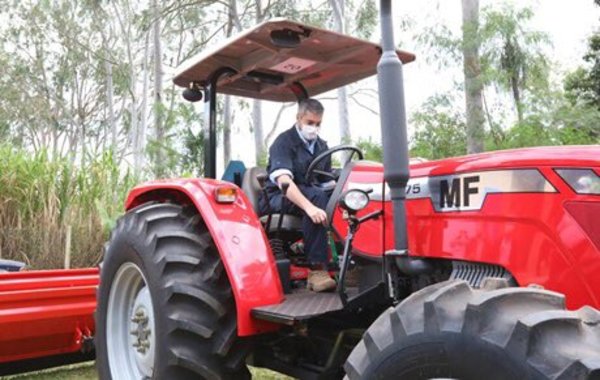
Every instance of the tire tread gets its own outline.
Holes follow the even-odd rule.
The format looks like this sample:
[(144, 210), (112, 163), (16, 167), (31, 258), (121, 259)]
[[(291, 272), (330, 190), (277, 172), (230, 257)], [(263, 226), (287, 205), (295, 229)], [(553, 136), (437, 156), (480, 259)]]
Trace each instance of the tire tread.
[[(239, 344), (240, 340), (237, 336), (237, 320), (234, 298), (221, 259), (209, 232), (195, 208), (169, 203), (152, 202), (137, 206), (118, 220), (105, 249), (105, 260), (115, 260), (117, 256), (114, 246), (125, 244), (131, 245), (146, 264), (158, 271), (156, 287), (158, 294), (155, 308), (160, 307), (163, 318), (164, 352), (166, 357), (155, 366), (155, 375), (159, 378), (196, 379), (200, 378), (213, 379), (249, 378), (249, 373), (244, 361), (248, 352), (248, 345)], [(108, 360), (100, 358), (98, 365), (101, 373), (107, 373)], [(99, 301), (99, 313), (103, 307)]]
[[(577, 311), (566, 311), (564, 297), (557, 293), (535, 288), (506, 288), (507, 283), (495, 282), (481, 289), (473, 289), (466, 281), (446, 281), (425, 288), (413, 294), (394, 308), (387, 309), (366, 331), (362, 340), (350, 354), (344, 366), (348, 378), (352, 380), (373, 378), (380, 363), (388, 357), (392, 346), (397, 347), (424, 338), (439, 342), (442, 337), (441, 331), (465, 335), (469, 339), (484, 341), (506, 352), (528, 369), (528, 375), (522, 375), (524, 379), (535, 373), (535, 379), (582, 380), (600, 379), (600, 313), (594, 309), (585, 307)], [(552, 339), (556, 347), (547, 348), (548, 343), (542, 339)]]

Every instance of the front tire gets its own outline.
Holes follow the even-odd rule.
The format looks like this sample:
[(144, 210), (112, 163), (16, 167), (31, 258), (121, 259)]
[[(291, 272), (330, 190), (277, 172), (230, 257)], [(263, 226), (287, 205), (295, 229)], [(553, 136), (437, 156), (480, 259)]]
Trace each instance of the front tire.
[(506, 285), (491, 280), (486, 283), (488, 289), (473, 289), (465, 281), (449, 281), (433, 285), (413, 294), (396, 307), (388, 309), (368, 329), (349, 357), (344, 367), (349, 379), (388, 379), (395, 378), (413, 380), (447, 378), (466, 380), (542, 379), (571, 380), (600, 380), (600, 312), (587, 307), (574, 311), (565, 311), (564, 297), (556, 293), (532, 288), (498, 288)]
[(98, 374), (101, 379), (126, 380), (153, 379), (210, 379), (249, 378), (249, 373), (244, 361), (246, 354), (243, 342), (237, 338), (237, 322), (234, 299), (224, 267), (210, 234), (194, 208), (186, 208), (174, 204), (148, 203), (131, 210), (119, 220), (106, 247), (101, 273), (96, 317), (97, 331), (96, 341)]

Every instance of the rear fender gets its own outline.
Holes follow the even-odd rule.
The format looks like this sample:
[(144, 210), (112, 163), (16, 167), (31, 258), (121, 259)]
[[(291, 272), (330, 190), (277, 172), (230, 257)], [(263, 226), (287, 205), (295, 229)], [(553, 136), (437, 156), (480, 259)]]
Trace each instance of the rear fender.
[(232, 187), (232, 183), (209, 179), (175, 179), (150, 182), (138, 186), (131, 191), (125, 205), (127, 210), (150, 201), (171, 201), (182, 204), (193, 204), (203, 219), (219, 251), (232, 288), (236, 304), (239, 336), (246, 336), (274, 330), (278, 326), (265, 322), (256, 320), (251, 317), (251, 310), (256, 307), (283, 302), (284, 296), (276, 266), (267, 237), (251, 204), (239, 188), (237, 200), (231, 204), (218, 204), (213, 195), (217, 186), (225, 184)]

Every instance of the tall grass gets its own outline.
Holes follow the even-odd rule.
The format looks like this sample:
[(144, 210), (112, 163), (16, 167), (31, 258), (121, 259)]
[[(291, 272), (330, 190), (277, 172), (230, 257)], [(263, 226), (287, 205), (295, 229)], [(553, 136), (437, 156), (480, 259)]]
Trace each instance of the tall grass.
[(67, 158), (51, 160), (45, 151), (34, 155), (5, 145), (0, 145), (0, 254), (2, 258), (24, 261), (32, 268), (42, 269), (63, 267), (66, 231), (69, 225), (72, 229), (72, 249), (71, 266), (76, 267), (94, 266), (101, 257), (103, 243), (113, 222), (122, 211), (124, 198), (129, 190), (136, 182), (127, 172), (122, 173), (109, 151), (82, 167), (77, 167)]

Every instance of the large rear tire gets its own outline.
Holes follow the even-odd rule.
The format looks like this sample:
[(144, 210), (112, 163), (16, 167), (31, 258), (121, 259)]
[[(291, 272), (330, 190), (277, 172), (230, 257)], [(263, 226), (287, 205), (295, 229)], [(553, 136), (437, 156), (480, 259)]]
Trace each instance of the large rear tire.
[(119, 220), (106, 247), (101, 272), (96, 318), (97, 330), (96, 343), (98, 372), (101, 379), (126, 380), (155, 379), (214, 379), (249, 378), (250, 374), (244, 362), (247, 350), (237, 336), (237, 323), (235, 305), (230, 285), (222, 261), (209, 233), (195, 209), (172, 204), (148, 203), (131, 210)]
[(600, 379), (600, 312), (587, 307), (576, 311), (565, 311), (564, 297), (556, 293), (533, 288), (497, 288), (506, 286), (496, 281), (487, 281), (487, 289), (475, 290), (463, 281), (449, 281), (430, 286), (412, 295), (397, 306), (386, 311), (371, 325), (349, 357), (344, 367), (349, 379), (405, 379), (412, 380), (446, 378), (466, 380), (545, 379), (567, 380)]

